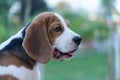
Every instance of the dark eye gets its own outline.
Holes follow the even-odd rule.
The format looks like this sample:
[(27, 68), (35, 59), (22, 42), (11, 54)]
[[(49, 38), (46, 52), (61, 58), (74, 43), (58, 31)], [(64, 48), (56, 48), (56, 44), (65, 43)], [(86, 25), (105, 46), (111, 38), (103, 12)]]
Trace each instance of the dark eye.
[(55, 32), (58, 32), (62, 30), (59, 24), (58, 26), (53, 29)]

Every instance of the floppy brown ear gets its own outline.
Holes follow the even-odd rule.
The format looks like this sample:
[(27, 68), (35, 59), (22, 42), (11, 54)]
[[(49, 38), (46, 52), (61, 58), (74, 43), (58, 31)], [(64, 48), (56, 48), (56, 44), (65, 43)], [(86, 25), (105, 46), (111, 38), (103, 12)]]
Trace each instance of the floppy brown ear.
[(53, 49), (49, 41), (48, 35), (47, 34), (47, 30), (45, 25), (44, 22), (40, 21), (36, 22), (32, 22), (29, 26), (26, 31), (26, 35), (23, 41), (23, 46), (25, 49), (28, 55), (33, 59), (42, 63), (45, 63), (49, 61), (49, 60), (53, 55)]

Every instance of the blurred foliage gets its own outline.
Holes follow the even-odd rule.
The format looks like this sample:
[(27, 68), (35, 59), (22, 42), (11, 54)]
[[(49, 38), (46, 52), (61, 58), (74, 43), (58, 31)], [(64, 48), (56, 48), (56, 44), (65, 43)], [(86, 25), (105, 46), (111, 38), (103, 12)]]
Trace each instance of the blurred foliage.
[(104, 17), (111, 16), (112, 15), (112, 11), (115, 10), (114, 5), (115, 0), (101, 0), (101, 5), (103, 12)]
[[(9, 31), (10, 31), (9, 27), (6, 26), (10, 25), (8, 23), (8, 12), (10, 7), (12, 3), (13, 2), (16, 0), (0, 0), (0, 42), (4, 41), (8, 36), (10, 34)], [(9, 34), (6, 34), (7, 33)]]
[(5, 36), (6, 31), (5, 27), (1, 24), (0, 25), (0, 41), (1, 43), (4, 39), (5, 40), (6, 37)]
[(83, 15), (78, 15), (69, 13), (65, 13), (64, 16), (66, 18), (71, 21), (69, 22), (71, 23), (70, 26), (70, 28), (81, 35), (82, 36), (84, 40), (93, 39), (95, 38), (97, 40), (102, 41), (108, 38), (110, 32), (109, 28), (105, 23), (104, 21), (96, 20), (97, 21), (92, 21), (88, 18), (87, 18)]
[(0, 13), (2, 13), (6, 11), (8, 11), (9, 7), (11, 6), (12, 2), (16, 1), (14, 0), (0, 0)]

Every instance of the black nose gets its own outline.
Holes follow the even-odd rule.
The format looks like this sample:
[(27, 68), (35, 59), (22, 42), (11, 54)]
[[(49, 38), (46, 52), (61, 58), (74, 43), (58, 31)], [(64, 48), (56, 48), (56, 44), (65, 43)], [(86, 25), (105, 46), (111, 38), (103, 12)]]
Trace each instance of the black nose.
[(79, 45), (81, 43), (82, 39), (81, 37), (77, 36), (73, 38), (74, 43), (77, 45)]

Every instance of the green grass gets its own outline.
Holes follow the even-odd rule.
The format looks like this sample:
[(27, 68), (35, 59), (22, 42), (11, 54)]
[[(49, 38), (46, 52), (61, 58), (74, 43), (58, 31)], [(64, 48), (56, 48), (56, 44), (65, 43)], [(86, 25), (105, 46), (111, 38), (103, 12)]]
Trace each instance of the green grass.
[(61, 61), (52, 60), (47, 64), (45, 66), (45, 78), (43, 79), (48, 80), (108, 80), (108, 70), (107, 65), (108, 67), (107, 62), (107, 55), (105, 54), (91, 53), (93, 54), (89, 53), (80, 53), (78, 56), (68, 61), (60, 62)]

